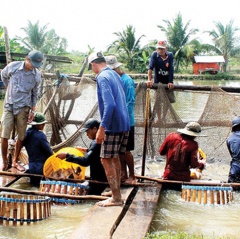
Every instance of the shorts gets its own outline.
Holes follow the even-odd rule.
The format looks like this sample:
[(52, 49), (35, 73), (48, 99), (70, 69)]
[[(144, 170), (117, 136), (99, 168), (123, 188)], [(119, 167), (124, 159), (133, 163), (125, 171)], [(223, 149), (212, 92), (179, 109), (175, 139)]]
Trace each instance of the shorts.
[(30, 108), (28, 107), (23, 107), (22, 111), (16, 115), (14, 116), (12, 112), (5, 109), (4, 110), (3, 112), (1, 125), (2, 129), (1, 137), (3, 138), (10, 139), (11, 135), (12, 130), (13, 132), (14, 124), (16, 128), (16, 132), (20, 141), (23, 141), (25, 136), (27, 125), (28, 118), (29, 116), (29, 112)]
[(129, 132), (127, 131), (128, 132), (114, 133), (106, 133), (106, 137), (103, 143), (102, 142), (100, 157), (103, 158), (116, 158), (120, 155), (118, 154), (125, 154), (128, 140)]
[(135, 126), (131, 126), (129, 133), (128, 142), (126, 147), (126, 151), (130, 151), (134, 150), (135, 140), (134, 141), (135, 133)]

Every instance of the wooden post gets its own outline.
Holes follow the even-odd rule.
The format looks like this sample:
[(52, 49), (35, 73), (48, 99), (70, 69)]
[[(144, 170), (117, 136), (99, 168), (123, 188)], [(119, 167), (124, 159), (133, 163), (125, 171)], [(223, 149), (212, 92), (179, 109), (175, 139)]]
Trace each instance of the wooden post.
[(192, 202), (195, 202), (196, 200), (196, 189), (194, 189), (192, 195)]
[(204, 194), (203, 203), (206, 204), (207, 204), (207, 190), (204, 190)]
[(224, 190), (221, 190), (221, 194), (222, 204), (225, 204), (225, 195)]
[[(13, 202), (13, 218), (16, 219), (17, 219), (18, 205), (18, 203), (17, 202)], [(13, 221), (13, 226), (16, 226), (17, 225), (17, 221)], [(13, 198), (17, 198), (17, 197), (13, 195)]]
[(190, 202), (191, 196), (191, 189), (187, 189), (187, 201)]
[(201, 204), (202, 198), (202, 190), (198, 190), (198, 203)]
[(210, 203), (213, 204), (214, 204), (214, 191), (212, 190), (210, 190)]
[(220, 192), (221, 191), (217, 190), (217, 204), (220, 204)]
[(23, 222), (24, 218), (24, 202), (20, 202), (20, 219), (23, 221), (20, 221), (20, 225), (23, 225), (24, 221)]
[(12, 61), (11, 58), (10, 49), (10, 45), (9, 41), (8, 32), (6, 27), (2, 28), (4, 29), (5, 46), (6, 60), (7, 64), (11, 62)]
[(149, 114), (150, 98), (150, 89), (147, 89), (146, 92), (146, 109), (145, 114), (144, 131), (144, 136), (143, 149), (142, 166), (141, 176), (144, 176), (145, 174), (145, 163), (146, 159), (147, 145), (147, 138), (149, 122)]

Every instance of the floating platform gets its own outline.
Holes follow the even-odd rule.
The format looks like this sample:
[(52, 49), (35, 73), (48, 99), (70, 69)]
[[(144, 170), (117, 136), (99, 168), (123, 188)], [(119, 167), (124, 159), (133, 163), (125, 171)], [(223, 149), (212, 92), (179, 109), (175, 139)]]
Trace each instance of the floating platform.
[(161, 185), (155, 183), (155, 186), (150, 186), (135, 188), (132, 187), (128, 188), (122, 188), (121, 191), (123, 199), (125, 202), (123, 206), (118, 206), (102, 207), (94, 205), (80, 223), (76, 230), (67, 238), (72, 239), (72, 238), (79, 239), (84, 235), (84, 239), (110, 239), (108, 238), (117, 239), (133, 239), (140, 239), (144, 238), (149, 229), (160, 197)]

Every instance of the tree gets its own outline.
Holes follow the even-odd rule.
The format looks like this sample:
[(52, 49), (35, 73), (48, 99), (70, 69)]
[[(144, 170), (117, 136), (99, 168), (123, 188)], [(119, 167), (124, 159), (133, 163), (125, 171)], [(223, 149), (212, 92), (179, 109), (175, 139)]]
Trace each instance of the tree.
[(26, 36), (22, 38), (18, 36), (17, 38), (24, 46), (26, 50), (26, 52), (28, 52), (34, 49), (38, 50), (45, 54), (59, 55), (65, 53), (66, 53), (67, 41), (65, 38), (62, 38), (57, 35), (53, 29), (49, 31), (47, 31), (47, 24), (40, 28), (39, 22), (38, 20), (35, 24), (31, 23), (28, 19), (28, 26), (24, 28), (20, 28), (26, 33)]
[(112, 33), (114, 34), (119, 38), (113, 42), (108, 48), (107, 50), (110, 51), (110, 50), (114, 50), (114, 52), (118, 52), (120, 60), (121, 60), (126, 63), (126, 67), (131, 71), (135, 69), (136, 65), (136, 61), (140, 52), (140, 41), (142, 37), (145, 37), (145, 35), (141, 35), (138, 39), (136, 39), (135, 34), (135, 28), (132, 28), (134, 27), (130, 25), (125, 28), (127, 29), (122, 31), (124, 32), (116, 32)]
[(214, 43), (214, 45), (219, 52), (219, 53), (223, 55), (225, 62), (223, 65), (223, 71), (226, 72), (228, 63), (230, 57), (235, 56), (240, 51), (239, 47), (236, 47), (237, 38), (235, 37), (235, 33), (240, 30), (239, 29), (239, 28), (233, 26), (233, 20), (231, 20), (224, 28), (223, 24), (220, 22), (216, 22), (215, 24), (216, 30), (206, 31), (211, 36)]
[(194, 48), (192, 44), (190, 44), (190, 37), (200, 30), (196, 29), (192, 29), (188, 30), (190, 23), (190, 19), (184, 27), (182, 16), (179, 12), (177, 16), (173, 21), (173, 25), (169, 20), (163, 20), (163, 21), (166, 25), (166, 27), (159, 25), (158, 26), (161, 30), (161, 31), (165, 32), (167, 39), (168, 42), (170, 47), (168, 48), (173, 52), (175, 60), (175, 71), (178, 72), (179, 70), (179, 66), (182, 59), (183, 62), (186, 58), (186, 53), (190, 54), (189, 50), (193, 52)]

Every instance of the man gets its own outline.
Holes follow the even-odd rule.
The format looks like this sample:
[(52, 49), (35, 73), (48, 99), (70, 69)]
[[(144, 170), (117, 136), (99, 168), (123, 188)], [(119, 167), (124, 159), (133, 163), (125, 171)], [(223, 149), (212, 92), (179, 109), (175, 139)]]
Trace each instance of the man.
[(240, 116), (236, 116), (232, 121), (232, 133), (226, 141), (227, 147), (231, 156), (232, 160), (230, 164), (230, 168), (228, 178), (228, 182), (231, 183), (235, 182), (238, 183), (240, 182)]
[(198, 160), (198, 143), (194, 140), (197, 136), (201, 136), (201, 126), (196, 122), (189, 122), (184, 129), (178, 129), (178, 133), (170, 133), (166, 138), (161, 146), (159, 150), (160, 155), (166, 155), (166, 163), (165, 170), (163, 175), (163, 179), (170, 180), (186, 181), (190, 181), (190, 168), (196, 168), (203, 169), (206, 160)]
[[(53, 153), (53, 152), (48, 141), (46, 136), (43, 131), (46, 122), (45, 117), (42, 113), (38, 112), (37, 111), (34, 115), (34, 120), (30, 123), (29, 124), (33, 126), (29, 128), (28, 128), (26, 132), (25, 137), (23, 141), (23, 146), (25, 146), (28, 156), (29, 165), (29, 169), (28, 172), (32, 174), (38, 174), (43, 175), (43, 167), (45, 162)], [(31, 184), (34, 185), (38, 186), (41, 179), (37, 178), (31, 178)]]
[[(131, 151), (134, 150), (134, 146), (135, 126), (134, 112), (135, 100), (135, 84), (132, 78), (123, 71), (120, 67), (123, 63), (118, 62), (116, 57), (112, 55), (113, 56), (107, 56), (105, 57), (108, 67), (112, 69), (119, 74), (124, 84), (124, 89), (126, 97), (127, 106), (130, 120), (130, 128), (128, 142), (125, 155), (120, 155), (121, 165), (121, 181), (128, 183), (136, 183), (136, 180), (134, 170), (134, 160)], [(129, 175), (128, 175), (126, 166), (128, 166), (129, 171)]]
[[(107, 182), (106, 174), (105, 173), (101, 160), (100, 156), (101, 144), (97, 144), (96, 141), (96, 135), (99, 128), (100, 122), (93, 118), (89, 118), (86, 122), (83, 127), (80, 131), (82, 132), (86, 132), (88, 138), (92, 140), (92, 141), (88, 149), (84, 148), (79, 148), (83, 152), (85, 152), (84, 156), (80, 157), (76, 156), (66, 153), (60, 153), (55, 156), (61, 159), (65, 159), (66, 157), (66, 161), (78, 164), (82, 166), (86, 166), (86, 167), (90, 165), (90, 179), (105, 182)], [(98, 184), (90, 183), (89, 185), (89, 189), (88, 193), (90, 194), (97, 195), (101, 195), (102, 191), (106, 188), (106, 185), (102, 184)]]
[(100, 206), (115, 206), (123, 204), (121, 197), (120, 186), (120, 180), (121, 166), (119, 158), (119, 154), (125, 154), (129, 131), (130, 129), (130, 122), (127, 109), (123, 83), (119, 75), (114, 71), (107, 67), (105, 58), (101, 52), (94, 52), (88, 57), (89, 69), (92, 69), (94, 73), (96, 73), (98, 104), (101, 120), (100, 126), (97, 132), (96, 139), (96, 143), (102, 144), (101, 149), (101, 161), (105, 170), (106, 174), (112, 193), (112, 197), (106, 200), (96, 203)]
[(1, 78), (6, 88), (6, 93), (4, 101), (4, 108), (2, 118), (2, 128), (1, 143), (2, 159), (3, 161), (1, 170), (5, 172), (8, 168), (8, 160), (7, 156), (8, 146), (8, 139), (15, 126), (17, 131), (18, 136), (15, 148), (14, 156), (12, 160), (12, 165), (10, 165), (20, 171), (25, 171), (24, 167), (17, 163), (18, 159), (22, 145), (28, 121), (31, 122), (33, 119), (37, 101), (39, 88), (41, 80), (41, 72), (37, 68), (41, 67), (43, 59), (43, 56), (41, 52), (35, 50), (32, 51), (26, 56), (25, 61), (18, 61), (9, 63), (1, 72)]
[[(153, 83), (158, 83), (167, 84), (168, 86), (169, 91), (166, 91), (168, 97), (171, 103), (175, 102), (174, 92), (172, 91), (174, 87), (173, 79), (174, 71), (174, 57), (172, 52), (168, 52), (167, 49), (168, 46), (166, 41), (158, 41), (157, 45), (156, 46), (156, 51), (153, 52), (150, 59), (148, 70), (148, 78), (147, 85), (148, 87), (152, 87)], [(154, 69), (154, 82), (152, 79), (152, 73)]]

